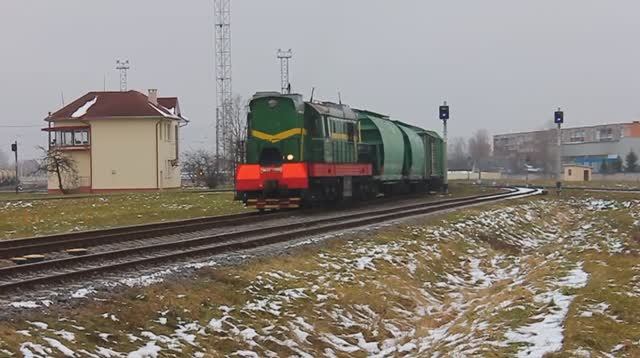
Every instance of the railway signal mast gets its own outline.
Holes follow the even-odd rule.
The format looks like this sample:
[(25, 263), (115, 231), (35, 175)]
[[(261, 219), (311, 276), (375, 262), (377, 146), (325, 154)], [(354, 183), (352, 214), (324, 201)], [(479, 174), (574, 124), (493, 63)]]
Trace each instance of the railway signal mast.
[(18, 150), (18, 141), (16, 140), (15, 142), (11, 144), (11, 149), (13, 153), (14, 151), (15, 161), (15, 180), (16, 182), (15, 191), (17, 195), (20, 190), (20, 182), (19, 171)]
[(561, 190), (562, 186), (562, 152), (561, 127), (564, 122), (564, 114), (560, 107), (554, 112), (554, 123), (557, 124), (557, 160), (556, 185), (557, 195), (560, 195)]
[(120, 71), (120, 91), (122, 92), (126, 92), (128, 86), (127, 82), (128, 80), (128, 76), (127, 72), (130, 68), (129, 60), (126, 60), (122, 61), (118, 59), (116, 62), (116, 69)]
[(283, 94), (291, 94), (291, 84), (289, 78), (289, 62), (292, 57), (292, 50), (288, 49), (287, 51), (283, 51), (282, 49), (278, 49), (277, 53), (277, 57), (280, 61), (281, 73), (281, 90)]
[(230, 151), (233, 139), (232, 136), (233, 106), (232, 101), (232, 75), (231, 52), (231, 0), (214, 0), (215, 24), (215, 50), (216, 100), (217, 104), (216, 113), (215, 141), (216, 143), (215, 154), (216, 158), (215, 165), (215, 173), (219, 176), (222, 170), (228, 169), (230, 162)]
[(447, 160), (448, 162), (447, 155), (447, 123), (450, 117), (449, 107), (445, 100), (443, 104), (439, 108), (439, 117), (443, 122), (443, 189), (446, 194), (448, 191), (448, 165)]

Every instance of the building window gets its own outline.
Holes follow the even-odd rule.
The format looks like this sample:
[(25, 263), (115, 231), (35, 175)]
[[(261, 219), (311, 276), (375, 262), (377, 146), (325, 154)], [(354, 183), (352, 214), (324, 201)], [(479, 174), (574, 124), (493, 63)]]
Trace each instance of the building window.
[(603, 129), (600, 129), (598, 133), (599, 133), (599, 140), (602, 141), (609, 141), (613, 140), (613, 133), (612, 128), (607, 128)]
[(84, 129), (68, 130), (61, 130), (54, 131), (51, 135), (51, 139), (50, 146), (62, 147), (85, 146), (89, 145), (90, 143), (89, 131)]
[(87, 145), (89, 144), (89, 140), (88, 131), (84, 130), (80, 130), (82, 131), (74, 131), (74, 144), (77, 145)]
[(576, 131), (572, 131), (570, 137), (570, 141), (571, 143), (575, 143), (584, 142), (585, 138), (584, 137), (584, 130), (574, 130)]
[(572, 174), (572, 169), (568, 169), (568, 175), (571, 176)]

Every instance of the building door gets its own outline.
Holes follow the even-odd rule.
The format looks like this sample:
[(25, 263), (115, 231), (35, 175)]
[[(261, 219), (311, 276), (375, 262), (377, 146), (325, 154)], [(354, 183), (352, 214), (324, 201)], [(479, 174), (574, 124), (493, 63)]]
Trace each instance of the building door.
[(589, 175), (589, 170), (584, 170), (584, 181), (588, 181), (590, 180)]

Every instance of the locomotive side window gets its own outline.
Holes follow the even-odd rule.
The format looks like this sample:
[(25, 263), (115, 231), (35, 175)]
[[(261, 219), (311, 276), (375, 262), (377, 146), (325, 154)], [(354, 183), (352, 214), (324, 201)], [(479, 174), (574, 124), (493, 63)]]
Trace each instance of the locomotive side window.
[(332, 135), (336, 132), (335, 128), (335, 124), (336, 124), (333, 118), (329, 117), (328, 116), (328, 120), (330, 129), (330, 135)]
[(342, 118), (332, 117), (327, 116), (326, 119), (328, 126), (327, 137), (339, 140), (351, 141), (352, 142), (356, 141), (358, 136), (357, 130), (357, 126), (356, 122), (348, 120)]
[(355, 124), (353, 123), (348, 123), (347, 126), (347, 132), (348, 140), (352, 142), (355, 141)]
[(321, 116), (321, 119), (324, 131), (324, 137), (328, 137), (329, 135), (329, 129), (328, 125), (327, 118), (326, 116)]

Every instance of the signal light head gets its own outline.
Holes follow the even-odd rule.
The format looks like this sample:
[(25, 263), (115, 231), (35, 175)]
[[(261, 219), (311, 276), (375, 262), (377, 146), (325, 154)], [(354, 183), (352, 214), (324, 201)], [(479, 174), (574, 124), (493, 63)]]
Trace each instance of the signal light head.
[(445, 105), (439, 107), (439, 116), (441, 120), (448, 120), (449, 118), (449, 106)]

